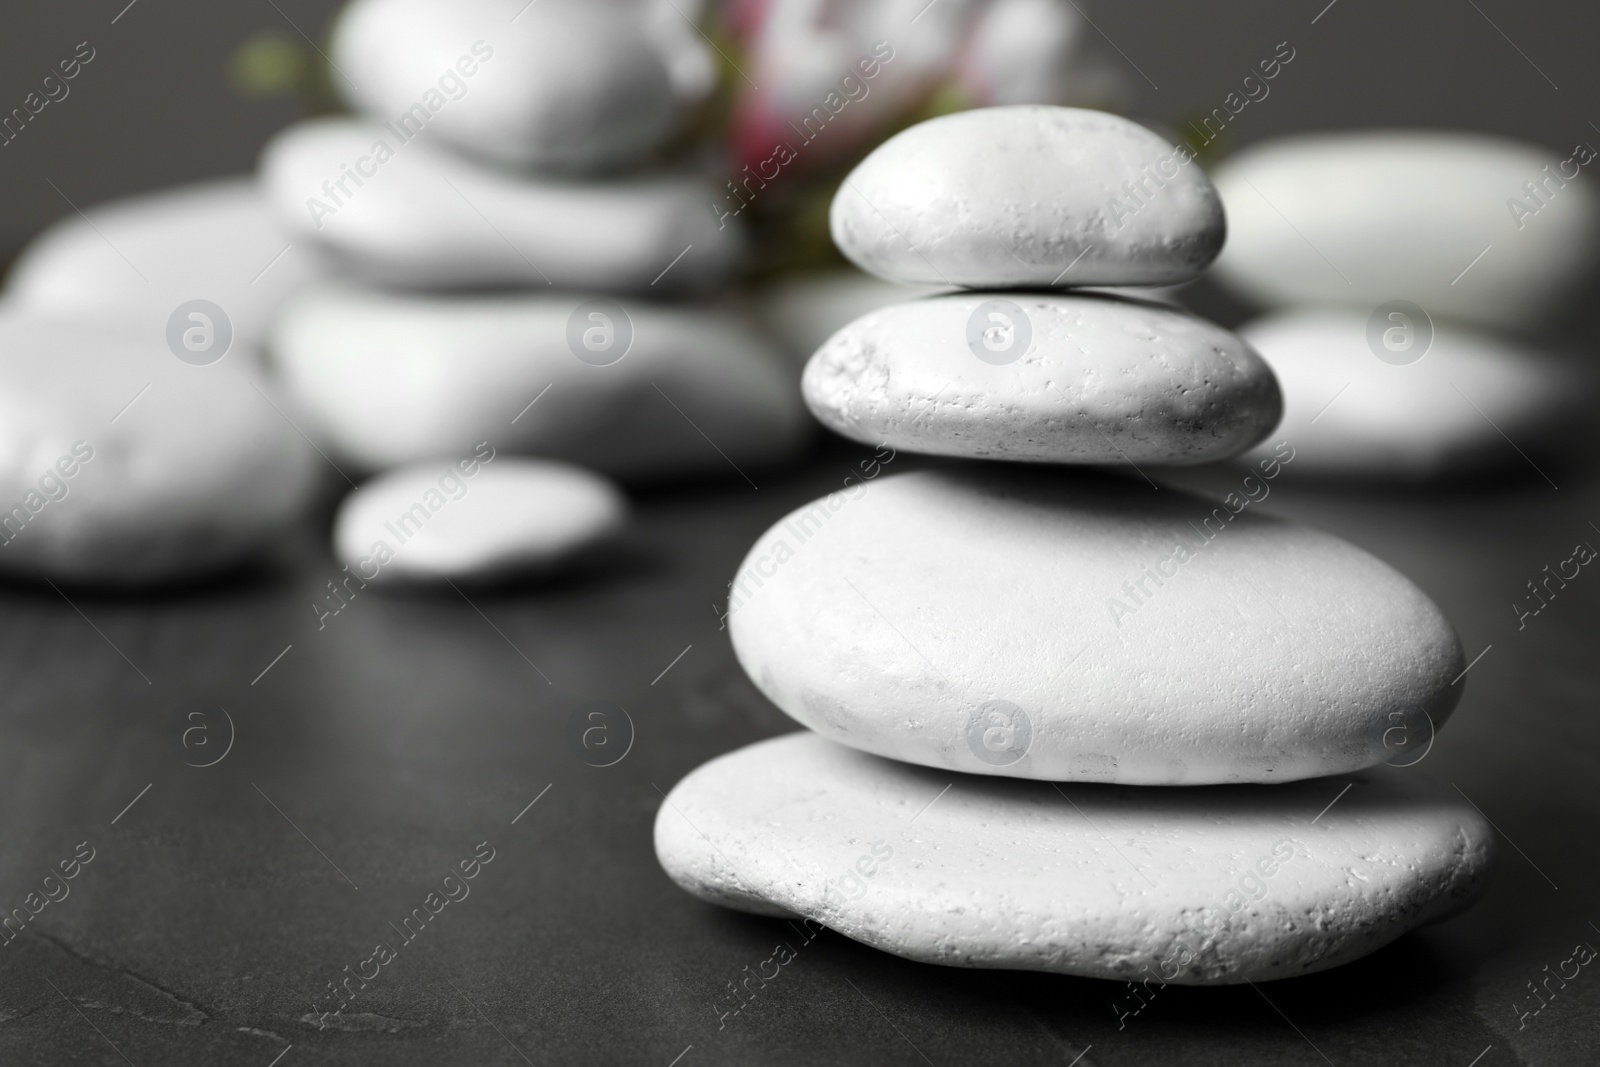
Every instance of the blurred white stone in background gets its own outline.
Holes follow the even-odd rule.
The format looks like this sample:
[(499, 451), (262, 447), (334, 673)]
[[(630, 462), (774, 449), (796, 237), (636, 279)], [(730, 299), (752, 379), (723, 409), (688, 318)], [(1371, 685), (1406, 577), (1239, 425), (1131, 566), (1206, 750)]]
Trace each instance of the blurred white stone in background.
[(480, 582), (549, 571), (621, 531), (628, 508), (622, 493), (605, 478), (579, 467), (552, 461), (521, 458), (498, 453), (490, 444), (465, 455), (393, 469), (363, 484), (342, 501), (335, 523), (334, 546), (338, 557), (361, 582), (385, 584), (450, 580)]
[(193, 366), (174, 357), (159, 333), (145, 338), (56, 318), (10, 312), (0, 317), (0, 509), (4, 509), (0, 570), (62, 581), (131, 586), (199, 576), (237, 565), (267, 550), (299, 521), (318, 484), (321, 459), (286, 419), (287, 405), (260, 376), (247, 352), (236, 352), (212, 366)]
[[(1481, 470), (1518, 469), (1537, 479), (1518, 450), (1541, 460), (1561, 446), (1571, 450), (1586, 445), (1573, 431), (1575, 417), (1583, 414), (1592, 394), (1592, 377), (1580, 364), (1470, 328), (1433, 323), (1431, 345), (1416, 361), (1397, 365), (1377, 357), (1368, 341), (1370, 313), (1361, 309), (1305, 308), (1263, 317), (1240, 328), (1240, 334), (1263, 355), (1279, 379), (1285, 399), (1284, 418), (1270, 440), (1289, 442), (1295, 451), (1292, 473), (1423, 480)], [(1271, 454), (1264, 445), (1239, 460), (1250, 464)]]
[[(730, 313), (630, 302), (597, 321), (578, 311), (590, 298), (582, 295), (422, 296), (326, 287), (287, 306), (272, 336), (271, 351), (290, 389), (339, 453), (370, 469), (460, 454), (486, 438), (500, 450), (563, 458), (627, 479), (728, 472), (730, 461), (744, 470), (794, 457), (811, 432), (792, 367), (772, 344)], [(599, 329), (611, 331), (604, 343), (628, 344), (624, 356), (604, 366), (581, 359), (571, 338)]]
[(76, 319), (87, 317), (113, 328), (159, 340), (174, 309), (190, 300), (207, 299), (224, 309), (232, 323), (236, 346), (251, 351), (258, 345), (273, 312), (287, 295), (327, 275), (312, 242), (293, 237), (269, 208), (252, 177), (238, 177), (206, 182), (109, 202), (89, 209), (85, 216), (69, 213), (33, 240), (13, 266), (1, 297), (6, 307)]
[(958, 74), (961, 84), (979, 100), (988, 105), (1083, 103), (1110, 106), (1131, 104), (1132, 87), (1122, 67), (1110, 60), (1099, 48), (1100, 34), (1090, 26), (1081, 8), (1070, 0), (991, 0), (980, 13), (960, 56)]
[(618, 0), (623, 3), (642, 3), (645, 9), (646, 28), (663, 52), (674, 90), (685, 110), (691, 109), (704, 101), (716, 87), (719, 74), (718, 61), (698, 27), (705, 5), (704, 0)]
[(1417, 130), (1321, 133), (1278, 139), (1249, 147), (1220, 166), (1213, 177), (1227, 210), (1228, 240), (1214, 268), (1217, 279), (1249, 301), (1270, 308), (1304, 304), (1343, 304), (1368, 309), (1397, 298), (1414, 301), (1432, 316), (1515, 330), (1539, 329), (1591, 284), (1600, 254), (1600, 194), (1586, 173), (1595, 153), (1583, 145), (1562, 153), (1477, 134)]
[[(688, 175), (653, 175), (582, 184), (521, 178), (483, 166), (420, 142), (401, 142), (390, 128), (356, 119), (328, 119), (295, 125), (268, 144), (262, 159), (263, 186), (282, 222), (303, 237), (317, 239), (342, 266), (366, 278), (391, 285), (442, 288), (505, 286), (577, 288), (669, 294), (713, 286), (728, 279), (743, 247), (739, 229), (720, 225), (712, 209), (716, 193), (707, 181)], [(370, 172), (361, 185), (346, 179), (342, 192), (337, 183), (349, 167)]]
[(409, 114), (438, 141), (492, 162), (550, 172), (594, 172), (638, 162), (670, 135), (694, 93), (701, 93), (709, 63), (680, 32), (674, 38), (664, 17), (648, 18), (632, 4), (563, 0), (355, 0), (343, 10), (332, 36), (333, 83), (352, 105), (379, 121), (400, 122)]

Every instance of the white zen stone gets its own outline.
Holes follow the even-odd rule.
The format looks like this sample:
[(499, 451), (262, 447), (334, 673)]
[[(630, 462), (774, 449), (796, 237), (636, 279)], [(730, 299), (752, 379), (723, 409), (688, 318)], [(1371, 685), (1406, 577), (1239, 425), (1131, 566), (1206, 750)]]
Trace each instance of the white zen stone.
[(1504, 328), (1537, 327), (1590, 284), (1600, 252), (1600, 193), (1584, 169), (1596, 155), (1584, 144), (1569, 152), (1556, 152), (1476, 134), (1435, 131), (1383, 131), (1305, 135), (1256, 144), (1219, 166), (1215, 181), (1228, 210), (1229, 240), (1216, 265), (1216, 276), (1239, 294), (1268, 308), (1305, 304), (1347, 304), (1370, 308), (1395, 299), (1411, 300), (1433, 315)]
[(1133, 122), (1107, 113), (1066, 107), (1010, 106), (957, 112), (915, 125), (878, 146), (845, 180), (831, 206), (831, 231), (840, 250), (860, 268), (893, 282), (991, 288), (1170, 284), (1195, 277), (1216, 257), (1226, 234), (1221, 200), (1190, 152)]
[[(1496, 843), (1489, 823), (1463, 799), (1400, 771), (1359, 775), (1345, 794), (1345, 781), (1312, 781), (1273, 788), (1145, 789), (986, 781), (943, 774), (878, 758), (802, 733), (761, 742), (723, 756), (693, 771), (672, 790), (656, 816), (654, 846), (663, 869), (681, 888), (712, 903), (766, 915), (807, 917), (870, 946), (918, 961), (951, 966), (1029, 970), (1140, 982), (1147, 997), (1163, 984), (1219, 985), (1287, 978), (1326, 970), (1373, 952), (1411, 929), (1450, 917), (1470, 907), (1487, 887)], [(1117, 1011), (1134, 1014), (1142, 1001), (1126, 993)]]
[(319, 483), (321, 460), (280, 411), (282, 403), (240, 353), (205, 367), (181, 362), (160, 339), (146, 340), (65, 320), (7, 314), (0, 321), (0, 570), (62, 581), (131, 586), (198, 577), (245, 562), (278, 543), (301, 517)]
[[(1592, 371), (1564, 359), (1462, 327), (1383, 319), (1375, 349), (1368, 336), (1370, 316), (1363, 311), (1327, 308), (1279, 313), (1246, 324), (1240, 331), (1272, 366), (1283, 388), (1285, 413), (1275, 437), (1293, 443), (1297, 456), (1291, 468), (1300, 475), (1415, 480), (1497, 470), (1521, 471), (1538, 480), (1528, 463), (1572, 442), (1571, 432), (1589, 417), (1594, 391)], [(1384, 333), (1398, 342), (1422, 346), (1429, 331), (1432, 342), (1415, 362), (1396, 364), (1377, 357), (1377, 350), (1403, 360), (1411, 354), (1384, 350)], [(1271, 451), (1263, 446), (1244, 458), (1257, 459)]]
[(568, 464), (498, 455), (491, 445), (457, 460), (440, 460), (389, 471), (363, 484), (342, 502), (335, 522), (334, 542), (337, 555), (362, 581), (383, 583), (452, 580), (485, 582), (524, 573), (548, 573), (615, 534), (624, 523), (628, 508), (620, 491), (600, 475)]
[(1386, 564), (1336, 537), (1258, 514), (1282, 465), (1264, 467), (1219, 503), (1129, 476), (975, 464), (880, 477), (812, 502), (774, 525), (751, 549), (731, 587), (728, 624), (736, 656), (755, 684), (784, 712), (827, 737), (888, 757), (945, 769), (1022, 778), (1155, 785), (1276, 782), (1355, 771), (1396, 757), (1400, 738), (1384, 732), (1399, 723), (1419, 737), (1445, 721), (1459, 697), (1464, 656), (1455, 632), (1426, 594)]
[(1179, 309), (1099, 293), (1047, 294), (962, 292), (893, 305), (868, 314), (840, 330), (817, 351), (804, 372), (803, 391), (810, 410), (823, 424), (854, 440), (922, 453), (1018, 461), (1106, 464), (1195, 464), (1227, 458), (1242, 452), (1271, 432), (1283, 411), (1277, 384), (1267, 364), (1236, 335)]
[(288, 295), (325, 276), (326, 270), (309, 241), (294, 241), (264, 199), (253, 176), (207, 182), (111, 202), (65, 217), (38, 236), (20, 255), (8, 277), (3, 297), (6, 307), (69, 318), (90, 317), (111, 327), (158, 339), (164, 336), (168, 319), (180, 305), (206, 299), (223, 309), (231, 324), (235, 345), (253, 351), (259, 344), (271, 315)]
[(333, 288), (304, 295), (284, 309), (271, 344), (290, 391), (336, 450), (364, 468), (378, 468), (464, 454), (485, 439), (501, 450), (561, 458), (617, 476), (643, 478), (742, 470), (790, 458), (808, 438), (811, 427), (786, 360), (765, 339), (723, 312), (638, 303), (621, 305), (580, 295), (427, 297)]
[(705, 288), (723, 281), (735, 267), (743, 247), (739, 229), (719, 222), (712, 207), (717, 195), (706, 180), (686, 175), (656, 175), (587, 184), (525, 178), (483, 166), (407, 136), (399, 127), (349, 119), (324, 119), (293, 126), (267, 145), (261, 164), (264, 189), (283, 223), (303, 238), (317, 241), (351, 271), (393, 285), (439, 288), (506, 285), (665, 293)]
[(591, 172), (639, 161), (671, 133), (680, 114), (667, 52), (647, 26), (643, 14), (627, 5), (586, 0), (457, 0), (354, 0), (342, 13), (333, 33), (331, 77), (350, 103), (379, 121), (408, 124), (432, 138), (496, 163), (552, 172)]

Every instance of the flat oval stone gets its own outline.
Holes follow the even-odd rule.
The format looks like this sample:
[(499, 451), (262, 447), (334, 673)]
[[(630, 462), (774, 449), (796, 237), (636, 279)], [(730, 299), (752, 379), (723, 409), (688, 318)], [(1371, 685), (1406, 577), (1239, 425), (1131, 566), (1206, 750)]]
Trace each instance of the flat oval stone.
[(1469, 803), (1404, 771), (1360, 774), (1342, 796), (1346, 780), (1312, 781), (1264, 789), (1243, 786), (1172, 789), (1051, 785), (955, 776), (869, 756), (804, 732), (749, 745), (694, 770), (667, 795), (654, 824), (657, 859), (676, 884), (708, 902), (765, 915), (804, 916), (873, 947), (921, 962), (979, 968), (1006, 968), (1148, 982), (1147, 995), (1163, 984), (1221, 985), (1292, 977), (1332, 968), (1372, 952), (1410, 930), (1469, 908), (1486, 888), (1496, 846), (1490, 825)]
[(867, 314), (836, 333), (815, 353), (802, 378), (808, 408), (825, 425), (851, 439), (920, 453), (1037, 462), (1108, 464), (1195, 464), (1236, 456), (1271, 432), (1283, 410), (1277, 384), (1268, 365), (1237, 336), (1179, 309), (1102, 294), (1048, 294), (965, 292), (900, 303)]
[(495, 163), (553, 172), (591, 172), (639, 161), (671, 133), (680, 112), (666, 53), (630, 5), (569, 0), (451, 0), (355, 0), (344, 9), (333, 31), (331, 79), (351, 104), (379, 121), (408, 124), (429, 137)]
[(754, 544), (730, 588), (728, 627), (738, 660), (761, 691), (791, 717), (827, 737), (879, 755), (945, 769), (1021, 778), (1155, 785), (1278, 782), (1353, 771), (1395, 758), (1398, 743), (1442, 725), (1458, 700), (1464, 659), (1458, 638), (1437, 607), (1404, 576), (1344, 540), (1259, 513), (1280, 468), (1263, 468), (1220, 502), (1153, 485), (1138, 477), (973, 463), (861, 481), (789, 514)]
[(291, 301), (277, 323), (271, 346), (288, 388), (332, 447), (359, 467), (373, 469), (468, 453), (485, 439), (501, 450), (566, 459), (617, 476), (640, 479), (747, 470), (794, 456), (809, 436), (811, 426), (786, 359), (766, 340), (724, 312), (571, 295), (428, 297), (329, 287)]
[(1320, 303), (1354, 305), (1366, 311), (1397, 298), (1412, 301), (1433, 315), (1502, 328), (1539, 327), (1590, 285), (1600, 253), (1600, 193), (1585, 173), (1594, 152), (1585, 146), (1561, 153), (1477, 134), (1436, 131), (1365, 131), (1297, 136), (1253, 145), (1217, 168), (1215, 181), (1227, 207), (1230, 237), (1216, 265), (1216, 277), (1239, 294), (1266, 308)]
[(0, 570), (61, 581), (133, 586), (198, 577), (243, 563), (281, 542), (312, 500), (323, 462), (280, 412), (282, 402), (241, 353), (204, 367), (179, 360), (158, 338), (143, 339), (70, 321), (12, 313), (0, 318)]
[(621, 492), (600, 475), (569, 464), (499, 455), (489, 444), (463, 457), (391, 470), (365, 483), (342, 501), (335, 523), (334, 541), (339, 560), (363, 581), (387, 584), (445, 579), (484, 582), (524, 573), (548, 573), (619, 531), (628, 509)]
[[(1285, 393), (1285, 415), (1274, 437), (1292, 442), (1297, 454), (1290, 473), (1338, 478), (1420, 480), (1487, 472), (1521, 472), (1538, 482), (1537, 464), (1564, 452), (1586, 434), (1596, 390), (1593, 372), (1579, 363), (1467, 328), (1428, 323), (1426, 319), (1375, 317), (1358, 310), (1327, 308), (1278, 313), (1246, 324), (1240, 331), (1274, 368)], [(1244, 458), (1257, 461), (1271, 453), (1264, 445)], [(1412, 347), (1393, 351), (1385, 346), (1387, 342)]]
[(311, 246), (294, 242), (267, 205), (254, 178), (237, 176), (109, 202), (65, 217), (41, 233), (23, 250), (8, 276), (3, 298), (9, 308), (67, 318), (89, 316), (110, 328), (138, 331), (149, 337), (163, 337), (168, 320), (181, 305), (205, 299), (221, 308), (230, 321), (234, 342), (243, 351), (257, 349), (271, 316), (286, 297), (325, 276), (326, 268)]
[(744, 247), (738, 228), (716, 217), (711, 206), (718, 196), (706, 180), (688, 175), (654, 175), (600, 182), (577, 183), (521, 177), (482, 166), (380, 124), (343, 118), (299, 123), (280, 134), (265, 148), (261, 165), (263, 187), (281, 221), (298, 236), (318, 242), (349, 272), (390, 285), (431, 288), (490, 286), (562, 287), (657, 293), (704, 289), (723, 282), (735, 267)]
[(1196, 277), (1221, 249), (1226, 229), (1221, 200), (1186, 148), (1177, 148), (1143, 126), (1107, 113), (1066, 107), (1010, 106), (963, 111), (926, 121), (897, 134), (874, 150), (846, 179), (831, 205), (831, 232), (840, 250), (862, 269), (894, 282), (992, 288), (1167, 284)]

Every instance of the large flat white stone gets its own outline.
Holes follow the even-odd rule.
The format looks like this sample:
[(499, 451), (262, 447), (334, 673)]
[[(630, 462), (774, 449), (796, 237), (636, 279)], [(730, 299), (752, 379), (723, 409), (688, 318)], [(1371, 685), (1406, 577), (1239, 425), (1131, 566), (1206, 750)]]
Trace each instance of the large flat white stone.
[(1488, 822), (1454, 791), (1428, 784), (1416, 770), (1367, 772), (1341, 797), (1347, 777), (1272, 787), (1138, 788), (1030, 783), (977, 778), (895, 763), (802, 732), (755, 744), (717, 758), (690, 773), (667, 795), (654, 824), (657, 858), (675, 883), (706, 901), (759, 914), (806, 916), (870, 946), (923, 962), (966, 967), (1021, 969), (1160, 984), (1213, 985), (1286, 978), (1326, 970), (1368, 954), (1416, 927), (1448, 917), (1470, 906), (1485, 889), (1496, 845)]
[(1031, 467), (967, 464), (863, 480), (789, 514), (753, 545), (730, 589), (728, 627), (739, 662), (765, 695), (797, 721), (834, 740), (892, 758), (953, 770), (1025, 778), (1147, 785), (1285, 781), (1353, 771), (1395, 758), (1396, 724), (1423, 734), (1443, 723), (1459, 699), (1464, 656), (1454, 629), (1424, 593), (1385, 563), (1334, 536), (1263, 515), (1263, 506), (1285, 464), (1273, 459), (1220, 502), (1128, 477)]

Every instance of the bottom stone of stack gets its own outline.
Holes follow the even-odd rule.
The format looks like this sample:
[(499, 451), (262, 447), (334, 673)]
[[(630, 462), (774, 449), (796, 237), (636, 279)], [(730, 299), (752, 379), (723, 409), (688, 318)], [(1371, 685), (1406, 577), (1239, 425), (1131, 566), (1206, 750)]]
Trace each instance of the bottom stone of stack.
[(1384, 768), (1349, 776), (1269, 786), (1137, 787), (1002, 780), (917, 767), (859, 752), (807, 732), (750, 745), (699, 767), (676, 786), (657, 815), (654, 844), (662, 867), (683, 889), (707, 901), (756, 914), (810, 918), (873, 947), (921, 962), (1199, 985), (1280, 979), (1325, 970), (1366, 955), (1419, 926), (1454, 916), (1469, 907), (1485, 890), (1495, 847), (1490, 826), (1468, 802), (1431, 784), (1416, 770)]

